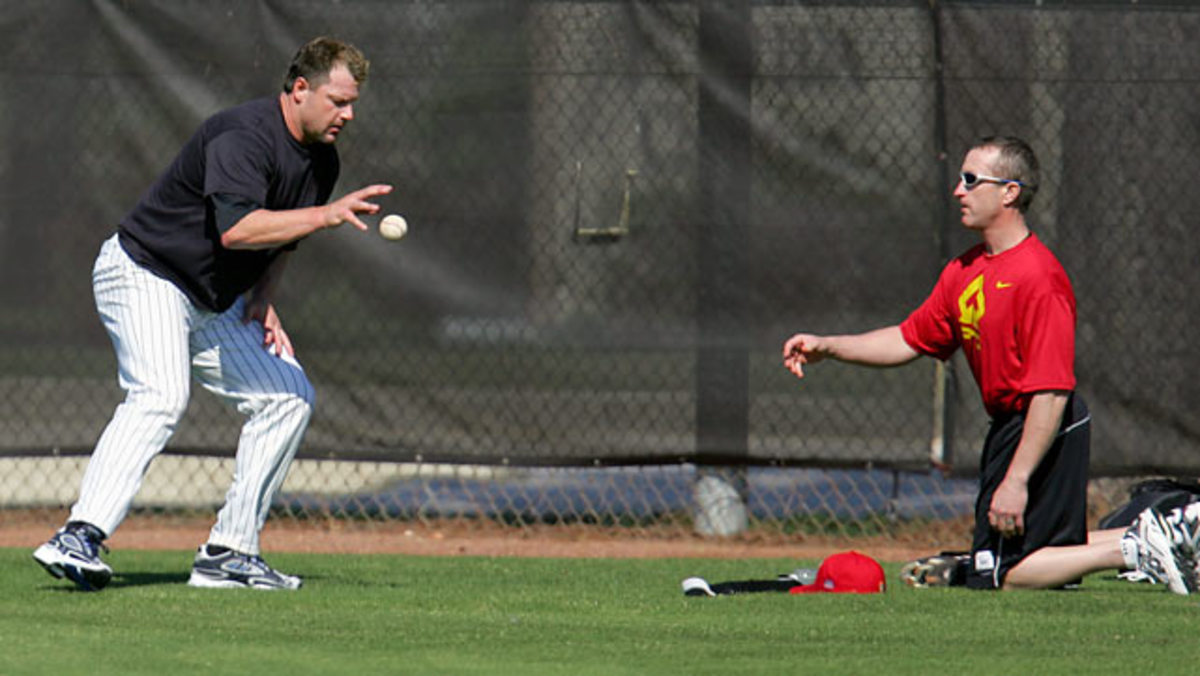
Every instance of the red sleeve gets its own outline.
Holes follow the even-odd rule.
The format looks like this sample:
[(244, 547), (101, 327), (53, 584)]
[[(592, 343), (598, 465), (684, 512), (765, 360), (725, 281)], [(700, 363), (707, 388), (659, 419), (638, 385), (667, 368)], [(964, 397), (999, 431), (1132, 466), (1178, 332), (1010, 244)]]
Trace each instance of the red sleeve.
[(1018, 387), (1021, 392), (1026, 394), (1046, 390), (1074, 390), (1076, 383), (1074, 368), (1076, 311), (1072, 298), (1060, 292), (1049, 291), (1031, 299), (1022, 316), (1019, 327), (1024, 366)]
[(943, 272), (933, 290), (923, 303), (901, 323), (900, 327), (904, 340), (917, 352), (943, 360), (948, 359), (960, 345), (955, 330), (953, 308), (947, 303), (945, 290), (950, 272), (949, 266)]

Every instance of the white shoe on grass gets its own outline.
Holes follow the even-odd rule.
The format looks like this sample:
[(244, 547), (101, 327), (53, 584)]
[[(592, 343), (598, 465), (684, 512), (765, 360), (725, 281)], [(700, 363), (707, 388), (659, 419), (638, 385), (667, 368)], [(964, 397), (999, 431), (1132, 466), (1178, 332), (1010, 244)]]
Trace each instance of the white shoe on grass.
[(1174, 594), (1187, 595), (1200, 589), (1200, 573), (1198, 569), (1200, 549), (1200, 502), (1181, 507), (1177, 507), (1164, 513), (1150, 507), (1139, 514), (1120, 541), (1121, 547), (1127, 566), (1168, 587)]
[(227, 549), (218, 553), (212, 552), (207, 544), (197, 550), (191, 575), (188, 582), (189, 586), (205, 588), (246, 588), (264, 590), (295, 590), (302, 586), (301, 578), (276, 571), (257, 555), (250, 555)]
[(33, 552), (33, 557), (49, 574), (58, 579), (67, 577), (82, 591), (98, 591), (108, 584), (112, 576), (112, 568), (100, 558), (100, 551), (109, 551), (102, 543), (103, 533), (90, 524), (79, 522), (67, 525)]

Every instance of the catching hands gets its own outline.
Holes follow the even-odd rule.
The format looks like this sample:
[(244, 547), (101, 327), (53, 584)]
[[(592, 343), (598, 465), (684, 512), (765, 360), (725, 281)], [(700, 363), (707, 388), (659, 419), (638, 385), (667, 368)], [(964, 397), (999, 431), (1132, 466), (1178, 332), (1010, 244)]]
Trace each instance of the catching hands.
[(357, 214), (374, 214), (380, 212), (381, 206), (369, 200), (391, 193), (393, 189), (392, 185), (380, 184), (374, 184), (352, 192), (331, 203), (326, 206), (326, 227), (335, 227), (347, 222), (364, 231), (370, 228), (359, 218)]

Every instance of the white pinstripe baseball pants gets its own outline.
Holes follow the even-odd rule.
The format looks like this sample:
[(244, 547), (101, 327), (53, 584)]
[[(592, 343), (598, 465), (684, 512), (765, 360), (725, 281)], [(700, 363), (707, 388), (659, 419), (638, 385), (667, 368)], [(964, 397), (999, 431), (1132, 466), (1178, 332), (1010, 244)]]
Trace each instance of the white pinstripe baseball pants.
[(89, 522), (111, 535), (125, 517), (151, 460), (161, 451), (173, 433), (189, 399), (191, 377), (247, 417), (238, 444), (233, 481), (207, 542), (255, 555), (260, 552), (259, 533), (266, 520), (271, 500), (283, 481), (310, 419), (315, 392), (299, 364), (290, 356), (277, 357), (263, 346), (263, 328), (258, 322), (242, 323), (244, 300), (220, 314), (195, 307), (177, 287), (131, 261), (114, 235), (103, 244), (92, 274), (97, 309), (117, 353), (120, 386), (127, 394), (99, 439), (82, 481), (79, 497), (69, 519)]

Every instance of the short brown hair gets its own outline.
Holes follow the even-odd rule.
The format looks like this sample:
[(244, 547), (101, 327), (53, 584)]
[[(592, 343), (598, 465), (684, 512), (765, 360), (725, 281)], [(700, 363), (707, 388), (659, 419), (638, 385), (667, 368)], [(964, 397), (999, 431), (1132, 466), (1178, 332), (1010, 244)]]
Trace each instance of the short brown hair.
[(1001, 178), (1014, 179), (1022, 184), (1016, 203), (1018, 210), (1023, 213), (1027, 211), (1038, 190), (1040, 180), (1039, 163), (1031, 146), (1023, 140), (1012, 136), (988, 136), (978, 141), (972, 148), (995, 148), (999, 151), (995, 165), (991, 168)]
[(318, 87), (326, 81), (331, 70), (338, 64), (345, 65), (358, 85), (367, 79), (369, 71), (369, 62), (359, 49), (347, 43), (329, 37), (318, 37), (305, 44), (297, 51), (290, 64), (283, 85), (283, 91), (290, 93), (297, 78), (304, 77), (312, 87)]

